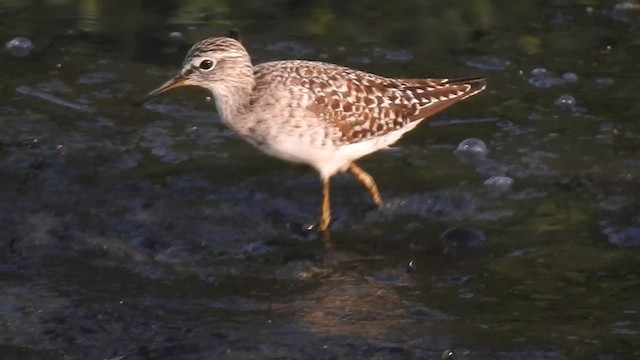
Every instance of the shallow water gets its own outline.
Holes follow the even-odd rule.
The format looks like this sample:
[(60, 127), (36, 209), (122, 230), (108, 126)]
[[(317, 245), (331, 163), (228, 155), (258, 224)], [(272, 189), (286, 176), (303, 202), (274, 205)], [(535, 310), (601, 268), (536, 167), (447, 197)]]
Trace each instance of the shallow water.
[[(0, 264), (0, 351), (6, 359), (398, 358), (513, 359), (640, 359), (640, 206), (640, 110), (637, 103), (640, 10), (633, 2), (543, 1), (465, 1), (445, 5), (409, 1), (381, 2), (237, 2), (192, 0), (153, 2), (41, 1), (37, 2), (0, 1), (0, 37), (4, 44), (19, 36), (31, 39), (33, 49), (19, 40), (20, 49), (6, 49), (0, 58), (4, 73), (0, 88)], [(341, 175), (333, 180), (333, 249), (326, 249), (322, 239), (303, 230), (319, 213), (320, 183), (313, 171), (261, 155), (221, 124), (206, 93), (196, 89), (177, 90), (138, 108), (131, 103), (176, 73), (189, 46), (204, 37), (224, 34), (237, 27), (255, 62), (294, 58), (329, 61), (391, 76), (489, 77), (489, 90), (433, 118), (402, 139), (394, 150), (369, 156), (360, 164), (377, 179), (385, 204), (374, 210), (366, 192), (351, 178)], [(459, 151), (459, 143), (472, 137), (484, 142), (487, 151)]]

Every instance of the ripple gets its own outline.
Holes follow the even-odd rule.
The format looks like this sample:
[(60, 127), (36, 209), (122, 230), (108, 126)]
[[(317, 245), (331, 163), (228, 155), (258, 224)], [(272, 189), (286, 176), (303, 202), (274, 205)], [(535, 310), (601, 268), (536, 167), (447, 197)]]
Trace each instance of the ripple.
[(306, 46), (299, 42), (295, 41), (283, 41), (267, 45), (266, 48), (267, 51), (278, 52), (282, 52), (290, 54), (299, 57), (308, 54), (313, 53), (314, 49)]
[(607, 77), (603, 77), (605, 78), (599, 78), (594, 81), (596, 84), (598, 86), (602, 88), (608, 87), (614, 84), (614, 79)]
[(118, 78), (118, 75), (112, 72), (102, 71), (100, 72), (95, 72), (82, 75), (78, 78), (77, 83), (82, 84), (89, 85), (93, 85), (102, 84), (107, 82)]
[(466, 62), (466, 65), (483, 70), (491, 70), (496, 71), (503, 70), (510, 65), (510, 62), (497, 57), (489, 56), (482, 56), (470, 60)]
[(385, 54), (386, 59), (399, 62), (407, 62), (413, 59), (413, 54), (408, 50), (399, 50), (397, 51), (393, 51), (387, 52), (386, 56)]
[(347, 58), (348, 63), (349, 62), (363, 64), (370, 64), (372, 61), (369, 57), (365, 56), (351, 56)]
[(70, 108), (76, 110), (86, 112), (94, 112), (97, 110), (90, 106), (62, 99), (46, 92), (31, 88), (27, 86), (20, 86), (15, 90), (19, 93), (29, 96), (41, 99), (54, 104), (59, 105)]

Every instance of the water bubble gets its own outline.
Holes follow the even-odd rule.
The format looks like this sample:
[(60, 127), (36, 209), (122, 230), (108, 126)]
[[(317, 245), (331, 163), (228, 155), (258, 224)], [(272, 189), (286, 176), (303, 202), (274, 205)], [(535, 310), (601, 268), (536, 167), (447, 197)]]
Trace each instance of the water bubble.
[(562, 108), (567, 109), (573, 110), (576, 107), (577, 103), (576, 99), (572, 96), (566, 94), (561, 96), (555, 101), (555, 105)]
[(512, 186), (514, 181), (512, 178), (504, 176), (493, 176), (484, 181), (484, 185), (493, 190), (502, 191), (509, 190)]
[(34, 48), (34, 46), (31, 40), (25, 37), (17, 37), (5, 43), (5, 50), (10, 54), (15, 57), (25, 57), (31, 54)]
[(482, 140), (474, 138), (469, 138), (464, 140), (460, 143), (454, 153), (461, 154), (483, 155), (488, 152), (487, 146)]
[(182, 39), (183, 35), (181, 32), (178, 32), (177, 31), (169, 33), (169, 37), (172, 39), (177, 40)]
[(533, 68), (535, 69), (531, 70), (531, 75), (535, 77), (538, 77), (547, 76), (547, 69), (543, 68)]
[(577, 82), (579, 79), (578, 75), (574, 73), (570, 72), (567, 72), (562, 75), (562, 79), (567, 82)]

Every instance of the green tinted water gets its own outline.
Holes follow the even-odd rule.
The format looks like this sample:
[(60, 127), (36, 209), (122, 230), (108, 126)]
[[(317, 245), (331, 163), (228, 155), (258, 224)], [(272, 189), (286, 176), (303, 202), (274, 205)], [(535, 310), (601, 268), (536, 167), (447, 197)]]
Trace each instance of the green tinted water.
[[(36, 45), (31, 55), (20, 59), (5, 52), (0, 59), (4, 71), (0, 85), (0, 240), (5, 250), (0, 255), (0, 351), (10, 358), (133, 359), (160, 358), (438, 358), (449, 349), (457, 359), (627, 359), (640, 357), (639, 201), (640, 164), (637, 96), (640, 12), (634, 3), (575, 1), (339, 2), (191, 1), (144, 2), (56, 1), (0, 1), (0, 40), (26, 36)], [(255, 62), (295, 58), (329, 61), (395, 77), (489, 77), (488, 90), (425, 123), (401, 140), (396, 151), (370, 156), (360, 164), (376, 178), (386, 204), (375, 211), (358, 183), (346, 177), (336, 177), (333, 187), (333, 251), (326, 251), (322, 241), (299, 230), (319, 214), (320, 183), (313, 171), (261, 155), (232, 134), (218, 120), (205, 92), (193, 89), (176, 91), (138, 109), (132, 102), (177, 72), (187, 48), (202, 38), (224, 34), (237, 27)], [(482, 159), (468, 159), (453, 153), (465, 138), (483, 139), (490, 152)], [(440, 239), (445, 230), (461, 226), (477, 229), (485, 236), (479, 239)], [(494, 174), (513, 178), (513, 188), (501, 192), (482, 184)]]

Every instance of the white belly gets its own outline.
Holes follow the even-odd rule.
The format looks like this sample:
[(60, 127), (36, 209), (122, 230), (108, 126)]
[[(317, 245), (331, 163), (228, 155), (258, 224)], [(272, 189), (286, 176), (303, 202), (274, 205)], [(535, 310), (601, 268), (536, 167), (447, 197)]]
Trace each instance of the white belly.
[(402, 129), (391, 132), (382, 136), (368, 140), (355, 143), (338, 146), (330, 145), (322, 145), (304, 137), (280, 137), (276, 138), (272, 137), (262, 144), (253, 144), (258, 148), (269, 155), (292, 162), (308, 164), (313, 167), (320, 173), (321, 177), (325, 178), (346, 170), (350, 163), (379, 150), (387, 148), (400, 139), (403, 134), (413, 129), (420, 122), (418, 121), (408, 125)]

